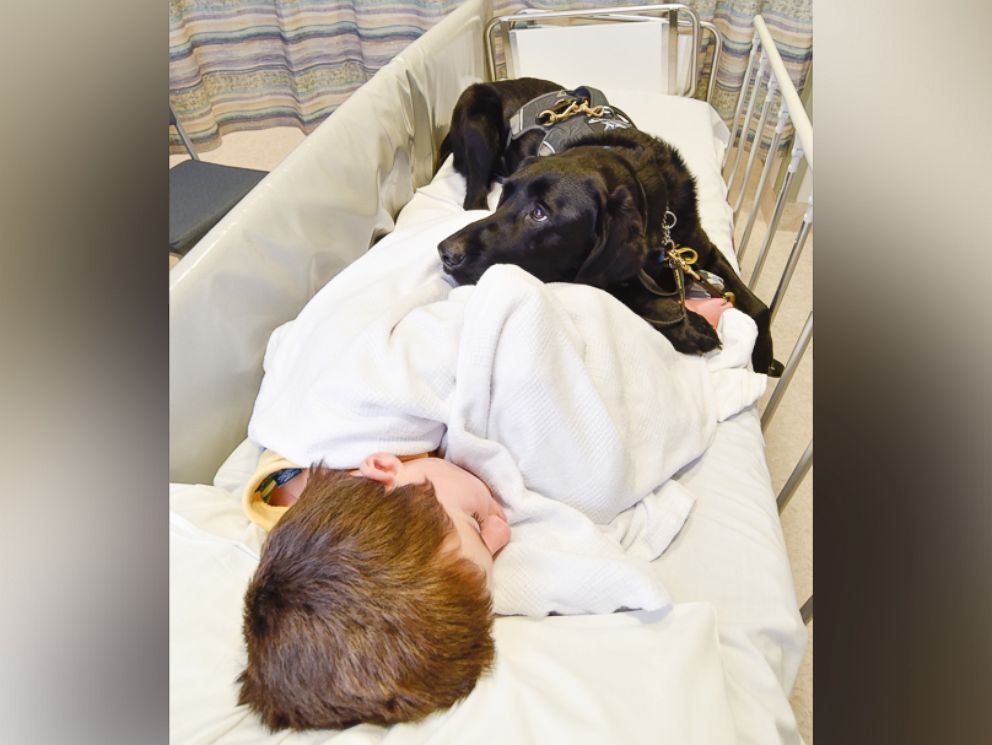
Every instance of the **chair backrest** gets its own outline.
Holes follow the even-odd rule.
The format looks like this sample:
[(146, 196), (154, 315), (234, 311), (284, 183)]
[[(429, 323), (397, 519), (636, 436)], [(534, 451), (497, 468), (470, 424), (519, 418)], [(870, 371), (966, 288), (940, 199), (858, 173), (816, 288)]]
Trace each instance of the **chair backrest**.
[(190, 140), (170, 104), (169, 109), (169, 124), (175, 128), (184, 147), (187, 151), (192, 159), (199, 160), (199, 157), (194, 149)]

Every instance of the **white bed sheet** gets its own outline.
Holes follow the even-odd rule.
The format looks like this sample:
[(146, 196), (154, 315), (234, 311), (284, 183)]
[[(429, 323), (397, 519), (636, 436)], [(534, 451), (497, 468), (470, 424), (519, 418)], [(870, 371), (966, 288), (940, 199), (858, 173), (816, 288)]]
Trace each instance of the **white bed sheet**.
[[(241, 598), (263, 536), (241, 513), (239, 488), (253, 469), (258, 449), (246, 441), (220, 469), (213, 485), (174, 485), (170, 495), (170, 722), (173, 743), (316, 742), (521, 742), (799, 743), (788, 697), (805, 649), (806, 633), (799, 616), (786, 551), (762, 449), (763, 442), (756, 414), (752, 408), (720, 424), (712, 447), (677, 478), (696, 494), (696, 505), (680, 535), (655, 565), (676, 604), (669, 614), (634, 613), (537, 619), (501, 618), (496, 621), (497, 667), (464, 702), (419, 724), (388, 729), (364, 725), (345, 731), (268, 736), (251, 713), (236, 705), (235, 678), (245, 661), (240, 632)], [(703, 228), (732, 261), (731, 214), (719, 168), (727, 131), (708, 105), (687, 99), (610, 91), (611, 99), (644, 128), (676, 144), (696, 177)], [(458, 209), (463, 189), (448, 163), (432, 184), (420, 190), (397, 219), (397, 228)]]

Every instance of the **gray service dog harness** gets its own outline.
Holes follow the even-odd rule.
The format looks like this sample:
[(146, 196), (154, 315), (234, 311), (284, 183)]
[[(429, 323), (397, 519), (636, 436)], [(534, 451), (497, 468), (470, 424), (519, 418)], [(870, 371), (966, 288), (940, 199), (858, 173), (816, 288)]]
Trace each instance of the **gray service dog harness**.
[(619, 109), (610, 105), (601, 90), (587, 86), (581, 86), (573, 90), (553, 91), (533, 99), (525, 104), (509, 118), (510, 127), (507, 144), (529, 131), (537, 129), (545, 131), (545, 136), (537, 151), (537, 156), (546, 156), (560, 152), (570, 143), (581, 137), (591, 134), (636, 127), (630, 118)]

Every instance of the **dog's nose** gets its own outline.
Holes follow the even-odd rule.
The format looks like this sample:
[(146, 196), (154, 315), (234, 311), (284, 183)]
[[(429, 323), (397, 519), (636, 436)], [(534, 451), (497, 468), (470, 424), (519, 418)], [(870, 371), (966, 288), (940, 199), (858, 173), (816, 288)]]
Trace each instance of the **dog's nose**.
[(465, 255), (460, 248), (454, 245), (446, 240), (441, 242), (438, 247), (438, 251), (442, 262), (446, 269), (451, 269), (457, 267), (466, 259)]

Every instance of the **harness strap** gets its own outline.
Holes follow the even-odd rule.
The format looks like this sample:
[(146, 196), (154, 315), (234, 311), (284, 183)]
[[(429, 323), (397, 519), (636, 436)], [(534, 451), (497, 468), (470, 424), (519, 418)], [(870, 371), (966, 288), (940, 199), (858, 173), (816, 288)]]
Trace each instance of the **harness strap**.
[(671, 231), (678, 219), (666, 204), (662, 225), (662, 253), (658, 260), (666, 264), (672, 270), (676, 285), (676, 291), (664, 291), (651, 276), (642, 268), (638, 274), (638, 278), (643, 287), (653, 294), (662, 297), (671, 297), (677, 295), (681, 313), (680, 318), (670, 321), (661, 321), (657, 319), (645, 319), (655, 325), (668, 326), (687, 321), (685, 274), (688, 275), (712, 297), (726, 299), (734, 306), (735, 297), (733, 292), (725, 291), (723, 280), (716, 275), (701, 269), (697, 271), (691, 267), (699, 258), (696, 250), (686, 246), (678, 246), (671, 236)]
[(581, 86), (575, 89), (552, 91), (528, 101), (509, 118), (509, 131), (507, 137), (507, 146), (527, 132), (537, 129), (545, 132), (545, 136), (536, 153), (541, 157), (559, 152), (570, 142), (585, 135), (617, 128), (625, 129), (635, 126), (628, 116), (617, 108), (610, 106), (606, 96), (598, 89), (587, 86)]
[(639, 273), (638, 277), (640, 282), (647, 290), (653, 294), (664, 297), (668, 297), (676, 295), (678, 291), (676, 290), (670, 292), (663, 290), (649, 274), (642, 268)]
[(676, 281), (676, 290), (670, 292), (663, 290), (645, 270), (641, 269), (638, 275), (639, 282), (651, 293), (662, 297), (670, 297), (678, 295), (680, 314), (678, 318), (667, 321), (645, 317), (644, 319), (657, 326), (670, 326), (688, 321), (687, 312), (685, 305), (685, 288), (681, 271), (675, 269), (674, 274)]

